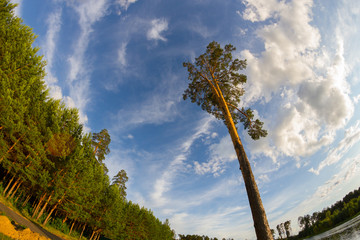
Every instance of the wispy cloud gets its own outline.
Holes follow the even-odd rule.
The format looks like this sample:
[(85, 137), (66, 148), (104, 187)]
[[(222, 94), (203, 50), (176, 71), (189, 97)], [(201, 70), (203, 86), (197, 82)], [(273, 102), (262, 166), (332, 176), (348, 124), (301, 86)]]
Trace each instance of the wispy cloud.
[(127, 63), (126, 56), (126, 51), (127, 43), (122, 43), (119, 49), (118, 50), (118, 61), (121, 68), (122, 68), (126, 67)]
[(231, 162), (237, 159), (230, 136), (228, 135), (227, 135), (220, 140), (220, 142), (213, 144), (209, 147), (210, 153), (210, 159), (206, 162), (199, 163), (198, 161), (194, 161), (195, 168), (195, 172), (198, 174), (202, 175), (207, 173), (211, 173), (215, 176), (220, 176), (225, 171), (226, 165), (227, 162)]
[(168, 29), (168, 21), (165, 19), (154, 19), (151, 21), (151, 25), (150, 28), (147, 32), (147, 39), (150, 40), (155, 40), (155, 41), (159, 40), (163, 41), (167, 41), (167, 39), (166, 38), (162, 36), (162, 33)]
[(315, 169), (311, 168), (309, 171), (314, 173), (318, 175), (323, 168), (339, 162), (345, 155), (354, 145), (360, 141), (360, 121), (357, 121), (356, 124), (345, 130), (345, 135), (344, 137), (336, 147), (330, 150), (326, 158), (322, 161), (320, 163), (317, 169)]
[(44, 51), (44, 55), (47, 63), (46, 68), (47, 76), (46, 74), (45, 80), (47, 85), (50, 89), (50, 96), (56, 99), (63, 99), (62, 88), (58, 84), (58, 80), (53, 73), (53, 62), (57, 47), (58, 36), (61, 29), (62, 22), (61, 18), (62, 14), (62, 9), (60, 6), (57, 10), (50, 14), (46, 22), (48, 28), (45, 39), (45, 43), (43, 45), (42, 50)]
[(182, 99), (180, 98), (182, 89), (176, 84), (178, 77), (171, 73), (167, 73), (162, 76), (162, 80), (157, 85), (151, 93), (146, 96), (128, 104), (125, 108), (119, 110), (115, 116), (113, 116), (114, 126), (113, 125), (114, 130), (119, 132), (132, 129), (143, 125), (152, 124), (159, 125), (168, 122), (174, 121), (176, 116), (178, 115), (177, 103)]
[[(339, 200), (349, 192), (353, 190), (358, 187), (358, 177), (360, 173), (360, 155), (344, 160), (339, 169), (338, 173), (329, 178), (329, 180), (324, 183), (317, 188), (313, 195), (302, 201), (291, 209), (287, 211), (283, 214), (279, 216), (277, 220), (275, 218), (275, 222), (282, 222), (287, 220), (285, 219), (291, 219), (293, 223), (296, 223), (298, 217), (303, 215), (310, 214), (315, 211), (321, 211), (324, 206), (329, 206)], [(297, 232), (299, 229), (297, 224), (293, 224), (293, 231)], [(282, 195), (287, 196), (287, 193)]]
[[(222, 237), (240, 239), (246, 237), (250, 238), (253, 237), (253, 234), (246, 232), (238, 233), (239, 226), (245, 225), (244, 222), (251, 221), (246, 215), (245, 207), (241, 206), (233, 206), (231, 207), (221, 207), (214, 211), (207, 214), (199, 215), (195, 213), (191, 212), (183, 212), (175, 214), (169, 219), (173, 226), (176, 226), (176, 230), (180, 233), (185, 234), (192, 234), (205, 235), (221, 239)], [(237, 224), (233, 224), (235, 220)]]
[(179, 172), (185, 169), (184, 163), (186, 160), (191, 146), (194, 142), (196, 140), (205, 134), (209, 134), (209, 129), (214, 118), (208, 116), (199, 122), (199, 125), (195, 131), (195, 133), (188, 137), (181, 145), (178, 151), (178, 153), (169, 164), (167, 168), (163, 172), (160, 177), (155, 180), (154, 189), (151, 195), (155, 206), (164, 206), (167, 202), (167, 198), (163, 195), (170, 190), (173, 181)]
[(90, 40), (90, 36), (93, 31), (93, 24), (95, 23), (105, 16), (108, 6), (107, 0), (92, 0), (91, 1), (69, 2), (69, 4), (78, 14), (79, 18), (80, 34), (75, 44), (73, 54), (68, 59), (70, 69), (67, 80), (70, 91), (69, 97), (67, 99), (69, 105), (74, 104), (79, 109), (80, 117), (80, 121), (86, 124), (87, 120), (86, 110), (87, 106), (90, 101), (90, 83), (91, 73), (89, 64), (86, 60), (85, 52), (86, 52)]
[[(261, 101), (266, 104), (274, 104), (282, 106), (270, 114), (277, 117), (268, 120), (270, 124), (268, 129), (270, 133), (264, 144), (267, 148), (264, 154), (270, 156), (276, 156), (283, 155), (297, 158), (307, 156), (332, 143), (337, 129), (343, 127), (352, 116), (354, 111), (354, 107), (349, 95), (350, 91), (346, 78), (348, 74), (347, 67), (344, 57), (343, 39), (340, 33), (336, 34), (336, 52), (322, 48), (320, 30), (311, 25), (313, 2), (309, 0), (305, 1), (261, 1), (249, 0), (245, 1), (247, 8), (243, 14), (244, 19), (252, 21), (264, 21), (269, 19), (273, 20), (257, 30), (257, 35), (264, 43), (265, 49), (260, 55), (256, 55), (247, 50), (242, 51), (242, 57), (248, 59), (248, 66), (247, 73), (250, 80), (246, 88), (245, 103), (250, 104)], [(282, 98), (273, 98), (278, 95)]]
[(117, 0), (116, 2), (123, 8), (126, 10), (127, 10), (129, 6), (137, 1), (138, 0)]

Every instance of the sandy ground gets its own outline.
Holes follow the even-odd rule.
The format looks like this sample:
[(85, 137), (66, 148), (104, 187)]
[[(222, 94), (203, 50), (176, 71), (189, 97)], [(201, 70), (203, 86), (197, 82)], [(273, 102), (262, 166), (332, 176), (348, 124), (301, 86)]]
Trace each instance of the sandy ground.
[(12, 238), (22, 240), (49, 240), (49, 238), (44, 237), (37, 233), (32, 232), (29, 228), (26, 228), (22, 230), (16, 230), (14, 225), (11, 222), (6, 216), (0, 216), (0, 232)]

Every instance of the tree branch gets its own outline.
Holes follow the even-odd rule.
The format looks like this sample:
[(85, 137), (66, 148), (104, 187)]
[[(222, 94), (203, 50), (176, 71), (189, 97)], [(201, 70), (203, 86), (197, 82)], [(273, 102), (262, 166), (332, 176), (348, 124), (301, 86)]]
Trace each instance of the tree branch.
[(32, 63), (29, 63), (25, 65), (24, 66), (19, 68), (12, 72), (8, 74), (6, 74), (8, 77), (18, 71), (19, 71), (25, 67), (31, 64)]
[(238, 108), (234, 105), (230, 103), (226, 102), (228, 105), (236, 109), (237, 110), (247, 118), (249, 122), (249, 126), (251, 129), (252, 125), (252, 122), (248, 115), (244, 112)]

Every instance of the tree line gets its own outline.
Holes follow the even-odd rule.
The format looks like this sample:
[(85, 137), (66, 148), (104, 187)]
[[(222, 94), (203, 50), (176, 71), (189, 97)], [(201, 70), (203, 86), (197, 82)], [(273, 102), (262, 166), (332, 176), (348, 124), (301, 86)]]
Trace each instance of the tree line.
[[(301, 239), (305, 238), (322, 233), (333, 228), (342, 223), (347, 221), (360, 213), (360, 187), (353, 191), (348, 193), (343, 199), (338, 201), (330, 207), (325, 208), (321, 211), (306, 215), (298, 217), (298, 224), (300, 228), (299, 234), (291, 237), (291, 221), (289, 220), (283, 223), (277, 225), (276, 228), (278, 235), (278, 239)], [(275, 240), (275, 230), (271, 229), (272, 232)]]
[(215, 238), (217, 237), (211, 238), (209, 237), (204, 235), (200, 236), (201, 235), (185, 235), (179, 234), (179, 240), (234, 240), (229, 238), (227, 239), (223, 238), (221, 239)]
[(31, 28), (22, 23), (22, 20), (14, 15), (14, 9), (16, 5), (7, 0), (0, 0), (0, 162), (0, 193), (20, 209), (22, 213), (44, 225), (49, 224), (56, 226), (71, 235), (76, 235), (80, 238), (85, 235), (91, 239), (98, 239), (102, 236), (113, 239), (174, 239), (174, 233), (170, 227), (169, 221), (161, 222), (151, 211), (131, 202), (126, 200), (126, 183), (128, 179), (126, 172), (122, 169), (112, 180), (108, 176), (104, 159), (110, 151), (109, 146), (111, 139), (108, 132), (105, 128), (98, 133), (86, 133), (79, 119), (78, 109), (68, 108), (59, 100), (51, 99), (44, 81), (45, 73), (45, 61), (37, 53), (39, 49), (32, 46), (36, 37)]
[(338, 201), (330, 207), (325, 208), (320, 212), (315, 212), (310, 215), (306, 215), (298, 217), (298, 222), (301, 229), (298, 235), (300, 237), (305, 237), (318, 234), (326, 231), (350, 219), (356, 215), (360, 212), (360, 186), (358, 189), (351, 192), (346, 195), (343, 199)]

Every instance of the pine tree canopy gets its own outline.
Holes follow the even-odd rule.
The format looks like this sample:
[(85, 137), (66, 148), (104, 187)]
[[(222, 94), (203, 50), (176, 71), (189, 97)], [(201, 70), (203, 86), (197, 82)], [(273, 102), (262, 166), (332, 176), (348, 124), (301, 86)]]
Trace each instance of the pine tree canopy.
[(207, 47), (206, 52), (195, 59), (195, 64), (188, 62), (184, 62), (183, 66), (187, 68), (189, 74), (188, 78), (190, 82), (188, 87), (183, 94), (184, 101), (189, 98), (193, 103), (197, 103), (204, 110), (213, 115), (218, 119), (225, 120), (223, 107), (221, 104), (222, 97), (225, 100), (235, 124), (242, 122), (249, 135), (255, 140), (267, 136), (267, 131), (263, 129), (263, 123), (258, 119), (254, 120), (254, 112), (249, 108), (245, 109), (244, 107), (238, 108), (241, 96), (246, 92), (242, 86), (247, 80), (247, 76), (238, 72), (246, 68), (246, 60), (241, 60), (237, 59), (233, 60), (232, 53), (236, 48), (230, 44), (226, 45), (223, 50), (218, 42), (212, 41)]

